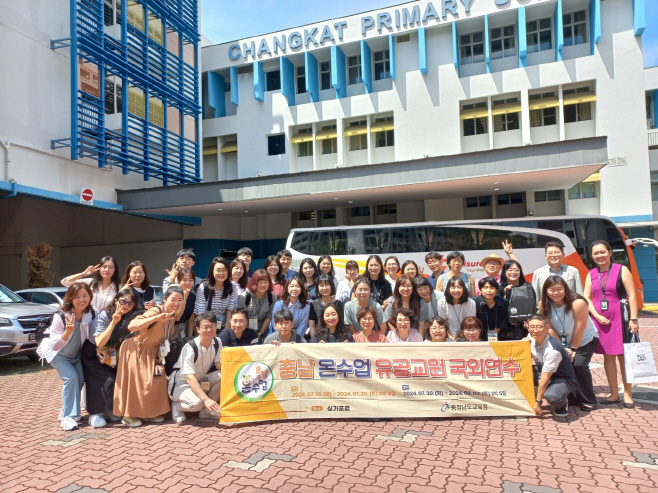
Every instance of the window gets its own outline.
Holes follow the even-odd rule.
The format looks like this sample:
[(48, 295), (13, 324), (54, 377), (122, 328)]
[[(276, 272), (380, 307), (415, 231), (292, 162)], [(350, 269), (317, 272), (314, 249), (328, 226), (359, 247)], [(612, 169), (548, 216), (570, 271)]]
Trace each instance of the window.
[(121, 25), (121, 0), (104, 0), (104, 26), (111, 26), (116, 24)]
[(551, 50), (552, 47), (551, 17), (528, 22), (526, 26), (527, 32), (527, 53), (532, 53), (542, 51)]
[(381, 51), (374, 52), (374, 62), (375, 80), (382, 80), (391, 77), (390, 72), (390, 61), (389, 50), (385, 50)]
[(106, 77), (105, 82), (105, 114), (114, 114), (122, 112), (122, 87), (121, 82), (116, 83), (111, 77)]
[[(350, 136), (350, 151), (354, 151), (363, 150), (368, 148), (368, 144), (367, 133), (362, 133), (364, 134), (358, 135)], [(350, 122), (349, 127), (361, 126), (365, 126), (367, 123), (365, 119), (360, 121), (356, 121)]]
[(497, 59), (505, 57), (516, 56), (515, 39), (515, 25), (498, 28), (491, 29), (491, 59)]
[(305, 81), (305, 66), (301, 66), (296, 68), (296, 86), (297, 94), (302, 94), (306, 92)]
[(356, 55), (354, 56), (348, 57), (348, 84), (351, 85), (363, 82), (362, 78), (361, 67), (361, 55)]
[(326, 90), (331, 89), (331, 63), (327, 61), (328, 62), (320, 62), (320, 74), (321, 90)]
[[(308, 142), (301, 142), (297, 144), (298, 151), (297, 153), (297, 157), (305, 157), (313, 155), (313, 141)], [(304, 128), (298, 130), (298, 134), (312, 134), (312, 128)]]
[(523, 193), (514, 193), (510, 194), (502, 194), (497, 196), (497, 205), (501, 205), (520, 204), (524, 203)]
[(564, 105), (564, 119), (565, 123), (570, 123), (590, 120), (592, 119), (591, 110), (591, 103), (581, 103), (570, 105)]
[[(394, 130), (388, 130), (384, 131), (375, 133), (375, 148), (394, 146)], [(375, 119), (375, 123), (385, 122), (388, 121), (392, 122), (394, 117), (390, 116), (391, 117), (379, 118)]]
[[(322, 154), (332, 154), (337, 153), (337, 138), (330, 138), (322, 140)], [(336, 125), (328, 125), (322, 127), (322, 130), (329, 130), (336, 129)]]
[(377, 215), (386, 215), (397, 214), (397, 205), (395, 204), (387, 204), (383, 205), (378, 205), (376, 211)]
[(353, 207), (351, 208), (350, 213), (351, 217), (365, 217), (370, 215), (370, 206), (365, 206), (361, 207)]
[(397, 43), (402, 43), (410, 41), (410, 35), (408, 34), (404, 34), (406, 35), (402, 35), (396, 36), (396, 39)]
[(519, 112), (509, 113), (501, 115), (496, 115), (493, 122), (494, 126), (494, 132), (508, 131), (513, 130), (519, 130)]
[(460, 38), (461, 63), (462, 65), (480, 62), (484, 62), (484, 39), (483, 32), (476, 32), (471, 34), (461, 35)]
[[(469, 136), (489, 133), (488, 132), (488, 117), (483, 117), (479, 118), (463, 119), (463, 136)], [(478, 103), (472, 103), (463, 105), (463, 110), (468, 110), (478, 108), (487, 108), (487, 102), (480, 102)]]
[(331, 209), (327, 210), (323, 210), (322, 213), (322, 219), (335, 219), (336, 217), (336, 210), (334, 209)]
[(535, 202), (554, 201), (561, 201), (561, 190), (551, 190), (549, 191), (535, 191)]
[(564, 46), (568, 46), (582, 44), (587, 42), (587, 38), (586, 15), (584, 10), (566, 14), (563, 15), (563, 28)]
[(162, 21), (153, 15), (149, 13), (148, 20), (148, 24), (149, 38), (164, 47), (164, 30)]
[(486, 207), (491, 206), (491, 196), (481, 196), (477, 197), (469, 197), (465, 199), (467, 208), (482, 207)]
[(266, 72), (266, 91), (270, 91), (281, 90), (280, 70), (274, 70), (276, 71)]
[(269, 156), (285, 154), (285, 134), (280, 134), (278, 135), (274, 135), (268, 136), (268, 154)]
[(547, 108), (535, 110), (530, 110), (530, 127), (537, 127), (553, 125), (557, 123), (557, 107), (551, 107)]
[(316, 216), (316, 212), (313, 210), (311, 211), (307, 211), (299, 212), (298, 215), (298, 220), (302, 221), (315, 220)]
[(594, 182), (590, 182), (586, 183), (580, 183), (569, 189), (568, 194), (568, 198), (571, 200), (577, 199), (596, 198), (596, 186)]
[(155, 97), (149, 97), (149, 121), (153, 124), (162, 128), (164, 128), (164, 103), (159, 99)]
[(144, 9), (141, 4), (138, 3), (134, 0), (128, 0), (128, 24), (129, 24), (143, 33), (145, 32), (145, 22)]

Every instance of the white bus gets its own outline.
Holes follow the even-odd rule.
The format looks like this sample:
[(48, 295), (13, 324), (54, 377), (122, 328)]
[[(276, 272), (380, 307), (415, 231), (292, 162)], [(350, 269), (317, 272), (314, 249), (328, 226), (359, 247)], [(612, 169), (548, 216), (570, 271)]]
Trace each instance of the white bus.
[(593, 264), (588, 254), (589, 244), (596, 239), (606, 240), (612, 247), (614, 260), (625, 265), (631, 270), (638, 292), (638, 304), (642, 306), (642, 286), (632, 252), (632, 244), (610, 218), (603, 216), (560, 216), (536, 218), (532, 217), (468, 221), (456, 221), (328, 227), (322, 228), (300, 228), (291, 230), (286, 246), (293, 256), (293, 269), (298, 270), (299, 263), (303, 258), (310, 257), (316, 261), (320, 255), (331, 255), (338, 279), (343, 279), (345, 263), (349, 260), (356, 260), (363, 274), (367, 258), (373, 254), (379, 255), (383, 261), (390, 255), (396, 256), (401, 264), (407, 260), (416, 261), (423, 276), (431, 274), (423, 259), (428, 251), (437, 251), (445, 257), (452, 251), (461, 251), (467, 259), (462, 270), (476, 278), (484, 276), (484, 270), (480, 265), (481, 259), (493, 253), (507, 259), (501, 243), (506, 240), (513, 244), (514, 253), (523, 267), (526, 279), (530, 281), (534, 270), (546, 264), (543, 248), (548, 241), (560, 241), (565, 247), (565, 264), (578, 268), (583, 282)]

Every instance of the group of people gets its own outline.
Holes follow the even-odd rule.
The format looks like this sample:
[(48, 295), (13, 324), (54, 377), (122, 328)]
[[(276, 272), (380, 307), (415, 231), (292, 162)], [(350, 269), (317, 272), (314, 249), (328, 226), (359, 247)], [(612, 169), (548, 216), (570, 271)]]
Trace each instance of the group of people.
[[(109, 256), (80, 273), (64, 278), (61, 283), (68, 288), (63, 304), (38, 349), (39, 355), (53, 366), (63, 381), (61, 423), (63, 430), (75, 430), (81, 418), (81, 389), (85, 386), (90, 425), (101, 428), (110, 420), (120, 420), (129, 427), (140, 426), (143, 421), (161, 422), (170, 409), (175, 422), (186, 421), (185, 412), (200, 412), (200, 417), (219, 417), (220, 359), (222, 347), (291, 343), (434, 343), (529, 340), (536, 374), (537, 402), (535, 413), (541, 416), (544, 398), (558, 417), (566, 415), (570, 401), (587, 411), (622, 401), (617, 389), (617, 360), (624, 383), (623, 405), (633, 407), (631, 388), (624, 375), (623, 346), (638, 329), (635, 290), (631, 274), (627, 267), (612, 262), (612, 250), (605, 241), (595, 241), (590, 248), (595, 267), (589, 272), (584, 287), (577, 269), (564, 264), (564, 247), (553, 241), (544, 245), (547, 265), (533, 272), (532, 283), (528, 282), (509, 242), (502, 243), (508, 261), (493, 253), (481, 260), (486, 276), (476, 280), (463, 270), (465, 255), (456, 251), (447, 255), (445, 270), (441, 253), (429, 252), (424, 259), (431, 273), (426, 278), (412, 259), (401, 263), (394, 255), (383, 260), (377, 255), (368, 256), (364, 272), (354, 260), (346, 262), (344, 279), (338, 281), (330, 255), (301, 260), (298, 272), (293, 271), (291, 251), (283, 250), (267, 258), (262, 269), (251, 270), (252, 250), (243, 247), (232, 262), (220, 257), (213, 258), (205, 278), (199, 278), (193, 270), (196, 258), (193, 250), (181, 250), (163, 282), (163, 303), (157, 304), (146, 266), (137, 260), (129, 264), (120, 280), (118, 262)], [(603, 354), (610, 395), (596, 400), (589, 364), (594, 352)], [(167, 362), (178, 342), (186, 341), (176, 360)]]

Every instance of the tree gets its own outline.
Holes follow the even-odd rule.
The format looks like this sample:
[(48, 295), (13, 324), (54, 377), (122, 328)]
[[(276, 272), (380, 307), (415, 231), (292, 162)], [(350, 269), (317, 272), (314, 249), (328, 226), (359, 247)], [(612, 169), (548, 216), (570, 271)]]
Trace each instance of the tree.
[(52, 263), (48, 258), (52, 252), (52, 248), (48, 243), (44, 242), (34, 244), (27, 247), (27, 260), (29, 268), (27, 288), (50, 287), (52, 284), (55, 274), (48, 270)]

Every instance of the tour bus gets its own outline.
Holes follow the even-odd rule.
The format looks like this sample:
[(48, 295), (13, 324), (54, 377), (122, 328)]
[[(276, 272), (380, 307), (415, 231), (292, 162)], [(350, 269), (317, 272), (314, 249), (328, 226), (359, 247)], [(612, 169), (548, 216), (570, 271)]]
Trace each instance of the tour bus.
[(606, 240), (613, 248), (613, 261), (627, 266), (632, 273), (636, 288), (639, 308), (643, 307), (643, 293), (642, 284), (632, 251), (634, 246), (610, 218), (603, 216), (558, 216), (537, 218), (533, 217), (484, 220), (428, 222), (401, 224), (379, 224), (317, 228), (300, 228), (291, 230), (286, 246), (293, 255), (293, 269), (298, 270), (299, 263), (303, 258), (310, 257), (316, 260), (322, 255), (331, 255), (338, 279), (343, 279), (345, 263), (349, 260), (355, 260), (359, 264), (361, 273), (365, 272), (366, 259), (376, 253), (383, 261), (390, 255), (396, 256), (401, 264), (407, 260), (413, 260), (418, 264), (421, 274), (428, 276), (430, 272), (423, 259), (428, 251), (436, 251), (442, 254), (445, 269), (445, 257), (452, 251), (461, 251), (467, 259), (462, 270), (473, 275), (475, 279), (484, 275), (484, 270), (480, 264), (481, 260), (493, 252), (507, 260), (501, 243), (506, 240), (513, 244), (514, 253), (522, 265), (526, 279), (531, 281), (534, 270), (545, 265), (544, 246), (548, 241), (559, 241), (564, 245), (565, 255), (564, 263), (578, 268), (583, 282), (594, 264), (589, 255), (589, 244), (596, 239)]

